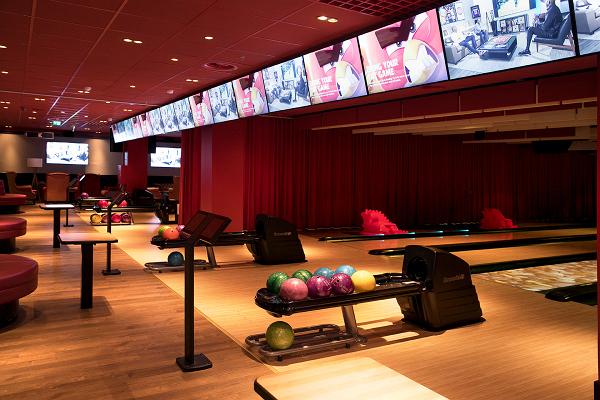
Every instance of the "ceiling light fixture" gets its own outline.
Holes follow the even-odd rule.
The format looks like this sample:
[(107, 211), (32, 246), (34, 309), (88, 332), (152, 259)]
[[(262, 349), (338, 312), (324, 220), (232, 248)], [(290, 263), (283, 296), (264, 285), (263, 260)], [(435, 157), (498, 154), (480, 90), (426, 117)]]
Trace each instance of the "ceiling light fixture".
[(76, 92), (80, 93), (84, 93), (84, 91), (83, 90), (79, 90)]
[(88, 115), (84, 115), (84, 118), (88, 118)]
[(198, 79), (193, 79), (192, 82), (197, 83), (199, 82)]
[(37, 114), (37, 111), (32, 111), (33, 114)]
[(339, 21), (335, 18), (329, 18), (328, 17), (327, 22), (333, 23), (337, 23)]
[(136, 44), (142, 44), (143, 42), (139, 40), (134, 40), (133, 42)]
[(5, 128), (12, 128), (12, 126), (8, 125), (6, 125)]
[(7, 47), (8, 46), (2, 45), (0, 45), (0, 49), (6, 49)]
[(212, 40), (215, 38), (211, 36), (205, 36), (204, 38), (207, 40)]
[(3, 109), (8, 109), (8, 107), (6, 106), (4, 106)]
[(136, 88), (136, 86), (135, 85), (131, 85), (128, 87), (132, 88)]
[(129, 43), (133, 42), (133, 40), (128, 38), (124, 38), (123, 41)]
[(176, 62), (180, 60), (177, 58), (171, 58), (170, 60), (174, 62)]
[(8, 74), (8, 71), (1, 71), (1, 74)]
[(37, 119), (35, 118), (37, 117), (29, 116), (28, 119), (33, 120)]
[(65, 114), (65, 112), (63, 111), (59, 112), (62, 114)]
[(327, 21), (328, 19), (328, 17), (323, 15), (316, 18), (319, 20), (322, 21)]
[(112, 103), (109, 101), (104, 102), (107, 104), (108, 104)]
[(108, 121), (105, 120), (101, 120), (98, 122), (102, 123), (106, 123)]

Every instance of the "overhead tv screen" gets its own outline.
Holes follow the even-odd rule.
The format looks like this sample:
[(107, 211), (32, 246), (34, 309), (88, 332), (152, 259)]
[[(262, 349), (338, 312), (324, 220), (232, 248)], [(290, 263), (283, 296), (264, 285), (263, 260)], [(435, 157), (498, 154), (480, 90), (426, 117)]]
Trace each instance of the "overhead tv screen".
[(152, 126), (152, 135), (160, 135), (165, 133), (164, 122), (163, 124), (162, 116), (159, 109), (154, 109), (147, 112), (146, 114), (150, 123), (151, 128)]
[(600, 0), (573, 0), (577, 29), (577, 34), (580, 52), (582, 55), (600, 52)]
[(125, 139), (124, 138), (121, 132), (120, 122), (118, 123), (116, 123), (111, 126), (112, 131), (113, 139), (115, 143), (119, 143), (123, 141)]
[(145, 137), (151, 136), (153, 135), (152, 126), (151, 126), (149, 117), (147, 113), (144, 113), (137, 116), (139, 126), (140, 126), (142, 132), (142, 136)]
[(263, 70), (263, 76), (269, 111), (272, 112), (307, 106), (311, 105), (305, 68), (302, 56), (264, 69)]
[[(445, 53), (451, 79), (476, 75), (573, 57), (576, 53), (575, 47), (570, 38), (572, 34), (569, 1), (543, 3), (539, 2), (531, 4), (528, 0), (509, 0), (514, 4), (506, 5), (506, 0), (475, 0), (471, 2), (456, 2), (439, 8), (439, 12)], [(471, 7), (477, 6), (480, 18), (472, 18), (478, 13), (464, 12), (463, 7), (466, 3)], [(509, 8), (515, 12), (509, 15), (505, 14)], [(530, 42), (527, 34), (530, 28), (532, 33)]]
[(412, 86), (436, 82), (448, 79), (436, 11), (433, 9), (415, 16), (367, 33), (358, 37), (364, 66), (368, 91), (372, 94)]
[(237, 109), (234, 92), (232, 86), (232, 82), (228, 82), (219, 86), (209, 89), (209, 94), (213, 117), (215, 123), (236, 119), (238, 118)]
[(356, 97), (366, 95), (367, 91), (363, 71), (357, 38), (353, 38), (303, 56), (306, 68), (311, 104), (316, 104)]
[(238, 114), (241, 118), (246, 117), (263, 114), (269, 112), (267, 104), (265, 89), (262, 72), (259, 71), (252, 74), (244, 76), (233, 81), (234, 92), (235, 92)]
[(168, 104), (159, 108), (162, 118), (164, 125), (164, 129), (165, 133), (175, 132), (174, 131), (179, 131), (178, 122), (173, 105), (174, 104)]
[(195, 127), (194, 121), (190, 104), (187, 98), (173, 103), (173, 106), (178, 124), (179, 130), (191, 129)]
[(142, 128), (139, 120), (137, 116), (130, 118), (131, 124), (132, 122), (133, 132), (134, 138), (142, 138), (143, 136)]
[(87, 143), (56, 142), (55, 142), (48, 142), (46, 145), (46, 164), (66, 164), (87, 165), (89, 156), (88, 145)]
[(151, 167), (161, 167), (176, 168), (180, 168), (181, 150), (180, 148), (157, 147), (155, 153), (150, 153), (151, 163)]
[(202, 126), (209, 125), (214, 123), (212, 113), (208, 90), (199, 93), (188, 98), (192, 110), (195, 126)]

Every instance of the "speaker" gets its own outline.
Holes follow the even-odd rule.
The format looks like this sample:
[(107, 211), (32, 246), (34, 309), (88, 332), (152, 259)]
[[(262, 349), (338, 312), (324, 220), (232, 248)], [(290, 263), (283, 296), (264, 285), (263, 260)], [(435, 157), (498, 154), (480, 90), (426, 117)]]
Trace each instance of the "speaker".
[(274, 264), (297, 263), (306, 261), (301, 242), (298, 237), (297, 231), (295, 225), (280, 218), (270, 216), (263, 214), (257, 214), (255, 221), (256, 232), (259, 238), (256, 242), (247, 245), (256, 262), (260, 264)]
[(148, 153), (156, 153), (157, 141), (155, 136), (152, 136), (148, 137)]
[(111, 129), (111, 133), (109, 135), (109, 151), (112, 152), (123, 152), (123, 143), (115, 143), (113, 134)]
[(413, 245), (408, 245), (405, 249), (402, 273), (408, 278), (422, 283), (424, 290), (421, 294), (397, 299), (405, 319), (430, 329), (437, 330), (449, 327), (482, 321), (482, 312), (475, 288), (472, 283), (469, 264), (457, 256), (437, 248)]

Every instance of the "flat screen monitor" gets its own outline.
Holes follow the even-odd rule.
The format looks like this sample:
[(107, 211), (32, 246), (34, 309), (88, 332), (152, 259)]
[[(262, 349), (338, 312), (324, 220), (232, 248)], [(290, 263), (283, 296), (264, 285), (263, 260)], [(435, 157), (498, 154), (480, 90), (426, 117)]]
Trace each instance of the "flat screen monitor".
[(370, 94), (436, 82), (448, 79), (444, 55), (444, 50), (440, 34), (436, 11), (433, 9), (428, 11), (359, 36), (359, 40), (368, 90)]
[(188, 100), (190, 104), (193, 115), (194, 121), (195, 126), (199, 127), (209, 125), (214, 123), (213, 118), (209, 95), (208, 91), (204, 91), (189, 97)]
[(263, 114), (269, 112), (267, 105), (267, 103), (262, 71), (260, 71), (244, 76), (233, 81), (233, 85), (236, 99), (238, 114), (242, 118)]
[(219, 86), (209, 89), (209, 94), (213, 117), (215, 123), (236, 119), (238, 118), (237, 109), (232, 82), (228, 82)]
[(115, 143), (119, 143), (123, 141), (123, 138), (120, 131), (120, 123), (116, 123), (111, 125), (112, 134), (113, 136), (113, 140)]
[(362, 96), (367, 94), (358, 42), (355, 37), (303, 56), (306, 68), (311, 104), (316, 104)]
[(173, 106), (178, 124), (179, 130), (191, 129), (195, 127), (194, 120), (190, 104), (187, 98), (180, 100), (173, 103)]
[(577, 29), (577, 34), (580, 52), (582, 55), (600, 52), (600, 0), (573, 0), (576, 19)]
[(137, 116), (130, 118), (131, 123), (132, 123), (134, 139), (142, 138), (143, 134), (140, 122)]
[(272, 112), (307, 106), (311, 105), (308, 84), (304, 62), (302, 56), (297, 58), (263, 69), (263, 76), (269, 111)]
[(157, 167), (180, 168), (181, 150), (180, 148), (160, 147), (156, 147), (156, 152), (150, 154), (151, 163), (151, 167)]
[(153, 132), (148, 113), (144, 113), (139, 115), (136, 117), (138, 119), (138, 123), (141, 129), (143, 138), (144, 137), (153, 136)]
[[(558, 1), (547, 8), (546, 3), (526, 0), (507, 1), (495, 0), (475, 0), (468, 3), (469, 8), (465, 8), (467, 3), (460, 1), (448, 4), (438, 9), (450, 79), (454, 79), (574, 57), (577, 52), (569, 39), (571, 32), (570, 6), (568, 1)], [(470, 8), (478, 6), (480, 18), (474, 18)], [(528, 29), (535, 27), (528, 43)]]
[(162, 118), (164, 125), (165, 134), (166, 133), (174, 132), (179, 130), (178, 122), (173, 105), (174, 104), (168, 104), (159, 108)]
[(159, 109), (154, 109), (147, 112), (146, 114), (150, 123), (151, 128), (152, 126), (152, 135), (160, 135), (165, 133), (165, 129), (163, 119), (162, 121), (162, 116)]
[(88, 143), (56, 142), (48, 142), (46, 145), (46, 164), (64, 164), (87, 165), (89, 156)]

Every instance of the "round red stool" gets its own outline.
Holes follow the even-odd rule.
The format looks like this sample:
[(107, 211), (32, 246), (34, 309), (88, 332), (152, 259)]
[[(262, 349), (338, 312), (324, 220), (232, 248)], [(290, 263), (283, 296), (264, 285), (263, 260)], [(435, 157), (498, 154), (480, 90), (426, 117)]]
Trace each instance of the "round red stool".
[(27, 222), (25, 219), (13, 217), (0, 217), (0, 253), (10, 253), (16, 251), (16, 237), (25, 235), (27, 228)]
[(26, 204), (27, 196), (23, 194), (15, 194), (8, 193), (0, 195), (0, 214), (13, 214), (19, 212), (19, 206)]
[(0, 254), (0, 326), (3, 326), (14, 321), (17, 317), (18, 311), (19, 299), (26, 296), (31, 293), (37, 288), (38, 280), (38, 266), (37, 261), (24, 257)]

